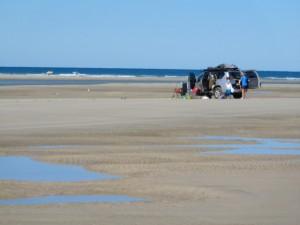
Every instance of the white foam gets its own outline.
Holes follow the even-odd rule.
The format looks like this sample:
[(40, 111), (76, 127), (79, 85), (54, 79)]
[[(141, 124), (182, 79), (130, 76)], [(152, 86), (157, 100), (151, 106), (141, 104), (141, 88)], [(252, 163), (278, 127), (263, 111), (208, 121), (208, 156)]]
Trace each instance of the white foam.
[(266, 77), (263, 79), (277, 80), (300, 80), (300, 78), (296, 77)]
[(166, 75), (163, 77), (168, 78), (172, 78), (185, 77), (183, 76), (170, 75)]
[(68, 73), (64, 74), (60, 73), (62, 74), (57, 74), (57, 76), (70, 77), (77, 77), (82, 76), (82, 74), (74, 72), (75, 73)]

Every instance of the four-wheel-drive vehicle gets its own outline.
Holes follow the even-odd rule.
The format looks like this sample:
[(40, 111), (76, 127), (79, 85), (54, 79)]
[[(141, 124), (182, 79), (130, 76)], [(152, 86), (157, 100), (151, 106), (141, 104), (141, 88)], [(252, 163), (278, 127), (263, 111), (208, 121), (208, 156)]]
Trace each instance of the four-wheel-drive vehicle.
[(249, 83), (249, 88), (252, 89), (260, 88), (261, 86), (261, 81), (259, 75), (256, 70), (248, 70), (244, 71), (245, 75), (248, 77)]
[[(242, 96), (239, 80), (240, 80), (242, 71), (234, 65), (230, 65), (222, 64), (216, 67), (209, 67), (205, 70), (197, 77), (193, 74), (189, 74), (189, 86), (191, 87), (195, 86), (198, 90), (197, 94), (199, 95), (217, 98), (222, 98), (226, 90), (226, 75), (229, 76), (231, 84), (232, 84), (233, 92), (232, 94), (234, 98), (241, 98)], [(260, 87), (260, 79), (258, 73), (254, 70), (243, 71), (248, 78), (249, 82), (249, 88), (252, 89)]]

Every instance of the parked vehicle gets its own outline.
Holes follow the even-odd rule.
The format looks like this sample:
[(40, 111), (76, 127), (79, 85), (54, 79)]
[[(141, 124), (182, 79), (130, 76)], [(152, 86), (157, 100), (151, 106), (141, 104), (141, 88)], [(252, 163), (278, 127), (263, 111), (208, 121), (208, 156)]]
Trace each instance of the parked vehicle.
[[(197, 91), (197, 95), (199, 95), (217, 98), (222, 98), (226, 90), (226, 74), (229, 74), (230, 81), (232, 85), (233, 90), (232, 94), (234, 98), (241, 98), (242, 94), (240, 86), (239, 81), (241, 77), (241, 71), (236, 65), (230, 65), (222, 64), (216, 67), (210, 67), (205, 70), (197, 77), (193, 74), (190, 74), (188, 79), (189, 87), (195, 86), (198, 90)], [(252, 89), (260, 87), (261, 83), (258, 73), (254, 70), (249, 70), (244, 73), (248, 76), (249, 82), (249, 88)], [(191, 81), (195, 81), (195, 84), (191, 82)]]
[(261, 81), (259, 75), (256, 70), (246, 70), (248, 71), (244, 71), (245, 75), (248, 77), (249, 83), (249, 88), (252, 89), (258, 88), (261, 87)]

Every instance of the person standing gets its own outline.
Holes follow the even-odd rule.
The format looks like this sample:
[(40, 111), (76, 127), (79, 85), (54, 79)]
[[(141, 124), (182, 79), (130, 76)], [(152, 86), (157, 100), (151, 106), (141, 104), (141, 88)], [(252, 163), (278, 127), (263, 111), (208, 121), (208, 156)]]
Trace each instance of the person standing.
[(240, 85), (242, 92), (242, 99), (245, 99), (246, 98), (246, 94), (248, 89), (249, 82), (248, 77), (243, 73), (245, 72), (241, 72)]
[(212, 90), (216, 82), (216, 79), (214, 74), (210, 73), (208, 79), (208, 86), (209, 90)]

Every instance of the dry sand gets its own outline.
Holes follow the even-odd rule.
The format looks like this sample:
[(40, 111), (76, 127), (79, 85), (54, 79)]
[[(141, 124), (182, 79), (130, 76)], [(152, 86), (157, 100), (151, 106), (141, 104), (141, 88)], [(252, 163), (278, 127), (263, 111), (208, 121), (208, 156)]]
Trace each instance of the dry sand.
[[(249, 92), (249, 100), (188, 100), (171, 98), (174, 83), (152, 84), (146, 82), (142, 84), (113, 84), (73, 86), (40, 86), (0, 87), (0, 155), (26, 155), (36, 159), (49, 162), (81, 165), (91, 170), (123, 176), (121, 180), (71, 183), (41, 183), (0, 181), (0, 199), (50, 195), (122, 194), (146, 199), (147, 202), (118, 204), (68, 204), (33, 206), (0, 206), (0, 224), (115, 224), (126, 225), (143, 224), (147, 225), (174, 224), (182, 225), (205, 224), (289, 224), (298, 225), (300, 221), (300, 156), (251, 156), (223, 155), (211, 156), (200, 154), (207, 149), (189, 145), (217, 141), (192, 140), (188, 138), (206, 135), (213, 135), (253, 137), (292, 138), (300, 139), (300, 85), (267, 85), (260, 90)], [(56, 145), (57, 148), (43, 148), (42, 145)]]

